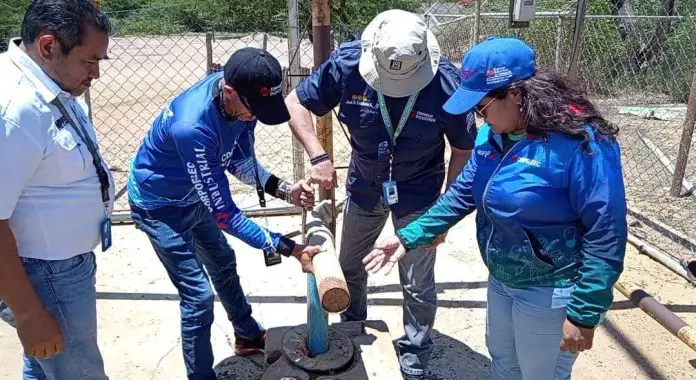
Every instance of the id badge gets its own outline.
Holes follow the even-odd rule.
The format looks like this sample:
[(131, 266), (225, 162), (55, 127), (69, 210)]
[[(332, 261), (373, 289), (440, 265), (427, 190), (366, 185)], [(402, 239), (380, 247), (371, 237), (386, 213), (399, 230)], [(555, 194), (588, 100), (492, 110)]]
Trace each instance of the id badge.
[(112, 243), (112, 234), (111, 232), (112, 222), (110, 218), (106, 218), (101, 225), (101, 247), (102, 251), (107, 251), (111, 247)]
[(281, 255), (277, 252), (270, 250), (265, 250), (263, 251), (266, 267), (276, 265), (281, 263)]
[(385, 182), (382, 184), (383, 192), (383, 198), (386, 205), (390, 206), (398, 203), (398, 193), (397, 188), (396, 181), (391, 180)]

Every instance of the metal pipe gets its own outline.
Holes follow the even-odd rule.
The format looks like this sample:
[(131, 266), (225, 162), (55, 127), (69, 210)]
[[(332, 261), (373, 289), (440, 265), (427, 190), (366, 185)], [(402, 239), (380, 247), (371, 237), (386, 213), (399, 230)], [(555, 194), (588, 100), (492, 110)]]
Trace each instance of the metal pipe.
[(307, 289), (308, 293), (307, 302), (307, 347), (311, 358), (327, 352), (329, 347), (328, 328), (328, 317), (321, 304), (315, 276), (312, 274), (307, 274)]
[(649, 294), (643, 290), (627, 282), (619, 281), (613, 286), (615, 288), (647, 314), (659, 323), (693, 350), (696, 351), (696, 330), (656, 300)]
[[(646, 137), (642, 136), (636, 129), (636, 134), (639, 138), (646, 146), (658, 159), (663, 166), (667, 169), (669, 173), (673, 175), (673, 179), (676, 179), (678, 177), (675, 173), (675, 167), (665, 153), (660, 150), (659, 147)], [(684, 171), (682, 171), (681, 176), (681, 184), (687, 192), (687, 193), (691, 193), (694, 189), (694, 185), (684, 178)], [(681, 186), (676, 191), (676, 195), (674, 192), (674, 188), (671, 189), (671, 196), (679, 196), (681, 192)], [(686, 150), (686, 154), (688, 157), (688, 147)], [(690, 134), (689, 139), (690, 141)]]
[[(301, 209), (295, 206), (285, 206), (283, 207), (279, 207), (263, 209), (255, 209), (243, 210), (244, 215), (251, 218), (255, 217), (278, 216), (293, 216), (301, 214)], [(132, 223), (131, 217), (129, 211), (120, 211), (112, 213), (112, 224), (127, 224)]]
[(693, 284), (696, 284), (696, 282), (692, 281), (687, 274), (687, 272), (681, 264), (653, 246), (632, 234), (628, 233), (628, 241), (638, 249), (639, 253), (644, 254), (648, 256), (662, 264), (672, 271)]
[(673, 228), (657, 220), (652, 219), (643, 213), (633, 208), (628, 207), (628, 213), (635, 218), (644, 223), (649, 225), (649, 227), (659, 231), (664, 231), (669, 238), (679, 244), (692, 251), (696, 251), (696, 241), (695, 241), (685, 234), (680, 232)]

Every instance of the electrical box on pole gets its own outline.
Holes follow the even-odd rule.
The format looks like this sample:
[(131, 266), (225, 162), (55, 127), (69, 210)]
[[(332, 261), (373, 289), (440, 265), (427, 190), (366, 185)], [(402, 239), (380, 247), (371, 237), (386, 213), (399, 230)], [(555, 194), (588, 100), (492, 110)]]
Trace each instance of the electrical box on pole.
[(509, 23), (511, 28), (521, 28), (528, 27), (535, 17), (537, 4), (537, 0), (510, 0), (509, 15)]

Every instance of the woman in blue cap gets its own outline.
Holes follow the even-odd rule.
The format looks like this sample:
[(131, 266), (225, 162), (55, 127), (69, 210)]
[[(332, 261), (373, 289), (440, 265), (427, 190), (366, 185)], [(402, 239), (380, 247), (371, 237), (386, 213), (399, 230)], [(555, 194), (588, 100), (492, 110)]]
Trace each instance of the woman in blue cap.
[(569, 379), (577, 353), (592, 348), (594, 329), (612, 303), (612, 287), (622, 271), (627, 234), (625, 198), (616, 126), (604, 119), (585, 95), (560, 75), (552, 72), (536, 72), (534, 51), (520, 40), (509, 38), (490, 38), (473, 47), (463, 58), (461, 86), (443, 107), (450, 113), (460, 114), (472, 109), (487, 122), (480, 129), (472, 158), (445, 194), (422, 216), (397, 232), (395, 236), (378, 243), (364, 261), (367, 270), (375, 272), (386, 266), (388, 271), (408, 250), (428, 244), (476, 209), (477, 239), (482, 257), (490, 272), (488, 291), (486, 341), (492, 360), (493, 379), (523, 379), (528, 380)]

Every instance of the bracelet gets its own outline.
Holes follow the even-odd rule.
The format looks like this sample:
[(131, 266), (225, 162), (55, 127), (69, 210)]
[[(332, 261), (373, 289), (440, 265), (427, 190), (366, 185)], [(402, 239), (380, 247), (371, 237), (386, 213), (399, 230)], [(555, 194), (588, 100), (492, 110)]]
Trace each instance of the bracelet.
[(322, 162), (329, 160), (329, 156), (327, 153), (323, 153), (312, 158), (310, 158), (310, 161), (311, 165), (315, 165)]

